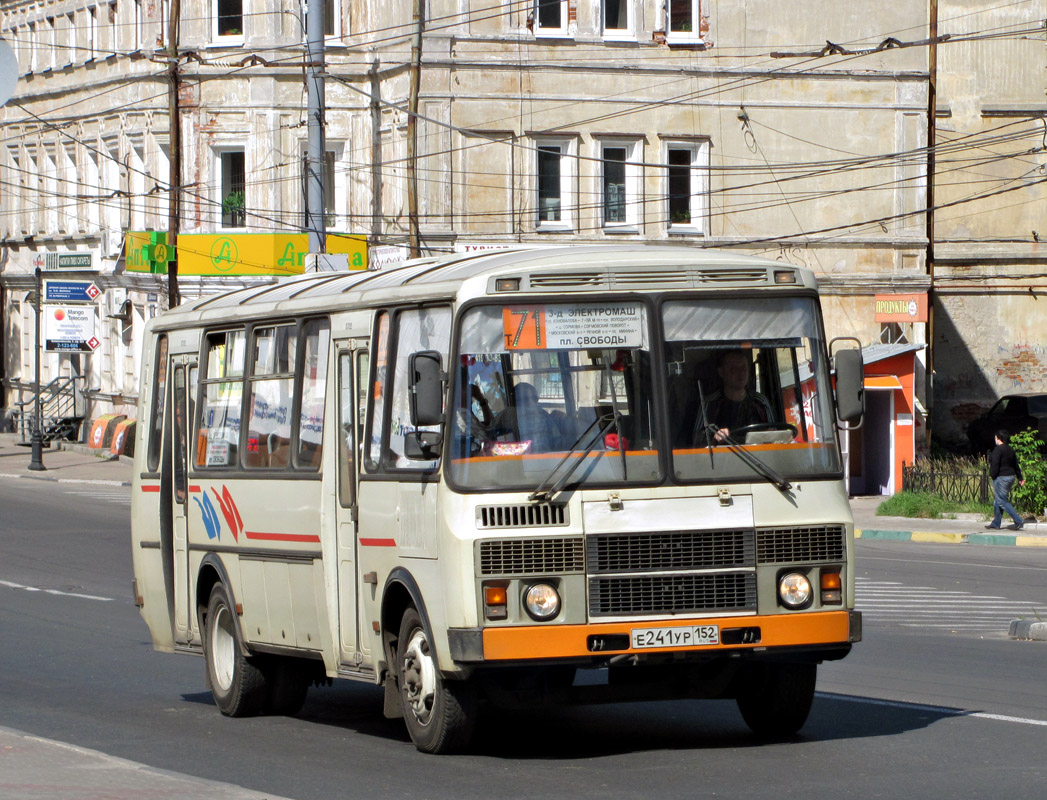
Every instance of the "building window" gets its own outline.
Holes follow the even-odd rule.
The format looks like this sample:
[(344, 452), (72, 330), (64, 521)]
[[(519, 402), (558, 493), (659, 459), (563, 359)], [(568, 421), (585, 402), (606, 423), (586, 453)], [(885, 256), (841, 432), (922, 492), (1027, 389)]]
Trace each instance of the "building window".
[(602, 224), (605, 229), (633, 230), (638, 222), (640, 179), (640, 167), (636, 157), (638, 142), (602, 142), (601, 147), (601, 178)]
[(222, 227), (237, 228), (246, 226), (246, 192), (245, 169), (245, 154), (243, 150), (232, 150), (219, 153), (220, 178), (219, 199), (221, 206), (221, 215)]
[(602, 18), (603, 34), (605, 39), (619, 39), (632, 38), (633, 32), (633, 0), (603, 0)]
[(340, 0), (326, 0), (325, 4), (324, 33), (325, 37), (334, 38), (340, 38), (341, 4)]
[(700, 0), (667, 0), (667, 25), (669, 42), (693, 42), (701, 40), (700, 29)]
[(702, 234), (706, 233), (706, 220), (708, 212), (708, 184), (709, 146), (707, 141), (695, 142), (674, 142), (666, 145), (667, 225), (671, 233)]
[[(336, 178), (336, 166), (339, 156), (339, 152), (335, 150), (326, 150), (321, 172), (321, 179), (324, 214), (324, 227), (329, 229), (338, 227), (338, 207), (339, 187)], [(302, 228), (308, 228), (308, 218), (306, 212), (308, 208), (308, 177), (306, 148), (303, 144), (301, 162), (302, 208)]]
[(234, 37), (242, 40), (244, 33), (243, 0), (214, 0), (214, 33), (216, 37)]
[(569, 230), (572, 226), (573, 168), (573, 142), (569, 140), (543, 140), (536, 141), (535, 150), (536, 225), (538, 230)]
[(533, 19), (533, 30), (536, 36), (563, 36), (568, 34), (568, 5), (567, 0), (534, 0)]

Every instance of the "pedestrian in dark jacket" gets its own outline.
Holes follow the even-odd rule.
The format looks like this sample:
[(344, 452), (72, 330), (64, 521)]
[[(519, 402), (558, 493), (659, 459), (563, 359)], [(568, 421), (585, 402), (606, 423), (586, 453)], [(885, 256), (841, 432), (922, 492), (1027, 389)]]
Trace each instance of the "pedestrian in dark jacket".
[(1011, 530), (1022, 530), (1023, 521), (1009, 500), (1011, 488), (1016, 480), (1023, 486), (1024, 482), (1017, 458), (1009, 443), (1010, 435), (1006, 430), (999, 430), (995, 436), (995, 447), (990, 456), (990, 477), (993, 481), (994, 497), (994, 517), (992, 522), (984, 527), (988, 529), (1000, 529), (1002, 520), (1002, 513), (1006, 512), (1014, 520), (1014, 524), (1007, 526)]

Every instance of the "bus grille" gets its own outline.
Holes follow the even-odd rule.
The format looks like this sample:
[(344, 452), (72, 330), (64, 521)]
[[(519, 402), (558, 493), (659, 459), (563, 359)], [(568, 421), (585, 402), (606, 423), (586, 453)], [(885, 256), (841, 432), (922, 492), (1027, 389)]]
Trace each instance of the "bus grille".
[(581, 537), (573, 538), (549, 538), (527, 539), (485, 540), (479, 542), (478, 572), (481, 576), (504, 575), (533, 575), (567, 573), (582, 573), (584, 569), (584, 546)]
[(496, 529), (532, 527), (567, 526), (569, 522), (567, 507), (563, 505), (541, 504), (522, 504), (520, 505), (501, 505), (479, 506), (476, 510), (476, 527), (480, 529)]
[(702, 613), (747, 611), (755, 610), (757, 605), (756, 577), (752, 571), (743, 573), (637, 576), (610, 576), (589, 578), (589, 608), (591, 616)]
[(755, 550), (753, 530), (687, 531), (672, 531), (638, 534), (591, 535), (587, 539), (587, 561), (589, 573), (679, 571), (704, 569), (753, 567), (755, 562)]
[(845, 556), (845, 527), (838, 525), (757, 530), (757, 563), (766, 564), (830, 561), (842, 561)]

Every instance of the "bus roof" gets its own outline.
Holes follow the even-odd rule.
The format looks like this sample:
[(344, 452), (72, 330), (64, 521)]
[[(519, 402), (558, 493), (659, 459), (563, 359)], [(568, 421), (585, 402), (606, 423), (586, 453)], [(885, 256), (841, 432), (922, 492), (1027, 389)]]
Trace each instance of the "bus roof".
[[(374, 271), (312, 273), (285, 278), (273, 283), (203, 297), (164, 313), (156, 321), (156, 327), (165, 329), (217, 320), (229, 321), (276, 313), (291, 315), (321, 310), (373, 306), (381, 304), (455, 298), (466, 288), (465, 296), (561, 293), (581, 291), (611, 292), (727, 288), (816, 288), (812, 271), (783, 262), (712, 249), (635, 243), (619, 245), (545, 246), (485, 251), (417, 259)], [(519, 277), (519, 289), (495, 291), (494, 280)], [(782, 273), (794, 275), (792, 280), (781, 281)]]

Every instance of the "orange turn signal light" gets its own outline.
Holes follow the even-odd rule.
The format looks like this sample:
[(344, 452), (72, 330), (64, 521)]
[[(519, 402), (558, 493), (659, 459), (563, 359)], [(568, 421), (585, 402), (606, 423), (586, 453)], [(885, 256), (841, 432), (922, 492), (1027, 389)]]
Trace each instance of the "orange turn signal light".
[(840, 604), (842, 601), (842, 580), (839, 572), (822, 572), (820, 576), (821, 600), (822, 604)]
[(485, 586), (484, 591), (485, 605), (490, 606), (503, 606), (507, 605), (507, 588), (499, 586)]

